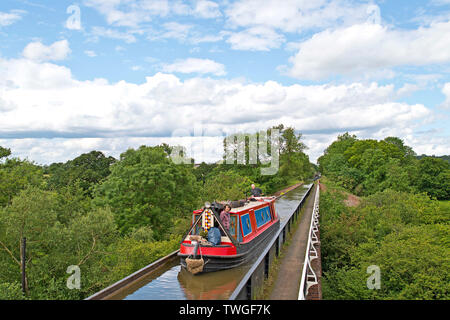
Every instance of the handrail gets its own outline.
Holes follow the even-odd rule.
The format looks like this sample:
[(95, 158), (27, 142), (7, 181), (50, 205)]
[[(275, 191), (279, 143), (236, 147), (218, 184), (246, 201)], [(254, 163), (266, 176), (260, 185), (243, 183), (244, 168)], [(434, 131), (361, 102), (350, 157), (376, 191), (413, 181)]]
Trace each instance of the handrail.
[(254, 263), (250, 269), (244, 276), (229, 298), (229, 300), (235, 300), (237, 297), (247, 284), (247, 283), (257, 268), (266, 256), (266, 255), (270, 250), (276, 241), (277, 241), (280, 234), (292, 216), (298, 209), (303, 202), (309, 194), (314, 185), (315, 184), (311, 184), (307, 191), (303, 196), (299, 203), (297, 209), (293, 211), (289, 218), (285, 220), (274, 237), (273, 238), (262, 253)]
[[(319, 242), (316, 232), (318, 232), (319, 219), (319, 210), (320, 184), (318, 182), (315, 197), (314, 204), (308, 236), (308, 241), (306, 250), (305, 255), (305, 259), (303, 264), (303, 268), (299, 291), (298, 300), (305, 300), (308, 293), (309, 288), (314, 285), (318, 283), (316, 274), (311, 266), (311, 261), (318, 258), (317, 249), (313, 246)], [(313, 251), (315, 255), (311, 255), (311, 251)]]

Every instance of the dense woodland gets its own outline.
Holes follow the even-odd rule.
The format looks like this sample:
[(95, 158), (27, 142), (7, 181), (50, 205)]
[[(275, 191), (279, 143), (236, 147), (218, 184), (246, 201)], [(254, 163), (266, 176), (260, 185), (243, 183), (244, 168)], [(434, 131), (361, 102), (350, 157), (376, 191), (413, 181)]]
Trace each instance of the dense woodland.
[[(286, 128), (282, 125), (277, 127), (281, 134), (279, 148), (280, 168), (276, 174), (268, 176), (261, 175), (261, 168), (269, 165), (264, 161), (249, 165), (220, 163), (214, 164), (175, 164), (170, 156), (173, 147), (164, 144), (159, 146), (143, 146), (123, 152), (118, 159), (105, 156), (102, 152), (96, 151), (81, 155), (70, 161), (43, 166), (30, 161), (11, 157), (11, 150), (0, 146), (0, 299), (83, 299), (178, 248), (181, 237), (189, 225), (193, 209), (198, 209), (205, 201), (242, 199), (250, 189), (251, 183), (255, 183), (268, 195), (285, 187), (307, 179), (314, 175), (316, 168), (310, 163), (300, 134), (296, 134), (294, 128)], [(66, 285), (69, 275), (66, 271), (70, 265), (78, 265), (81, 271), (81, 289), (68, 289)], [(26, 294), (21, 293), (21, 253), (20, 244), (23, 237), (27, 237), (26, 264)], [(224, 141), (224, 154), (231, 149), (237, 151), (243, 140), (245, 145), (245, 158), (249, 160), (248, 139), (240, 140), (236, 138), (231, 144)]]
[[(321, 180), (323, 191), (320, 198), (321, 218), (321, 242), (323, 277), (323, 299), (450, 299), (450, 208), (450, 163), (444, 158), (421, 156), (417, 157), (411, 148), (405, 145), (401, 139), (390, 137), (381, 141), (360, 139), (345, 133), (329, 146), (319, 161), (320, 170), (324, 176)], [(367, 280), (371, 274), (366, 271), (369, 266), (378, 266), (381, 273), (380, 290), (368, 290)]]

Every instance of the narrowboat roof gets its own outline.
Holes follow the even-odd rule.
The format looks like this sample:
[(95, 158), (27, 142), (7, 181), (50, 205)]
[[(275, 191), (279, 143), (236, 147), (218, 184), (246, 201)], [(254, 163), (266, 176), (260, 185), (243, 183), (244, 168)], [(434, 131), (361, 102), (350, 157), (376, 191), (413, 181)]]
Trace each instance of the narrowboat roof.
[[(237, 214), (245, 211), (249, 209), (263, 205), (267, 205), (274, 201), (277, 198), (273, 196), (269, 196), (271, 197), (259, 197), (255, 199), (258, 201), (249, 201), (242, 206), (232, 208), (230, 212), (231, 213)], [(204, 208), (200, 209), (198, 209), (193, 211), (194, 214), (199, 214), (203, 212)], [(217, 202), (222, 205), (228, 204), (225, 202)]]
[(232, 214), (233, 213), (237, 213), (259, 206), (266, 204), (269, 204), (273, 199), (274, 201), (275, 197), (260, 197), (262, 198), (256, 198), (261, 200), (256, 201), (250, 201), (243, 206), (234, 208), (231, 209)]

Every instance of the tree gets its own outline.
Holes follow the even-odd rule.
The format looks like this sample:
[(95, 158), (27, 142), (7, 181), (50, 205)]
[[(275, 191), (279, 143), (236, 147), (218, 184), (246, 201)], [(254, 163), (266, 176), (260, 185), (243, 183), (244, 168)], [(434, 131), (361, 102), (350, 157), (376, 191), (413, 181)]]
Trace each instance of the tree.
[(63, 164), (52, 164), (47, 169), (50, 175), (48, 183), (50, 189), (55, 190), (69, 185), (73, 185), (78, 180), (81, 188), (90, 195), (90, 189), (95, 185), (99, 183), (107, 177), (110, 173), (110, 166), (117, 161), (112, 157), (106, 157), (101, 151), (92, 151), (89, 153), (83, 154), (72, 160), (70, 160)]
[(281, 152), (283, 154), (287, 154), (302, 153), (308, 147), (301, 141), (302, 135), (300, 132), (297, 136), (295, 133), (295, 129), (292, 127), (288, 127), (282, 131), (282, 135)]
[(340, 155), (342, 160), (338, 160), (343, 164), (341, 165), (346, 165), (347, 160), (344, 156), (345, 151), (351, 147), (357, 140), (355, 135), (350, 135), (347, 131), (347, 133), (338, 136), (337, 140), (332, 143), (324, 152), (324, 154), (318, 160), (320, 173), (326, 174), (339, 172), (340, 168), (330, 164), (330, 162), (335, 161), (334, 158)]
[(11, 203), (14, 196), (18, 194), (21, 190), (25, 189), (28, 185), (39, 186), (43, 185), (43, 175), (42, 168), (27, 160), (14, 159), (8, 159), (2, 164), (0, 164), (0, 207)]
[(417, 181), (414, 182), (419, 191), (426, 192), (431, 196), (443, 200), (450, 200), (450, 163), (444, 160), (438, 158), (428, 157), (424, 157), (419, 162), (419, 175)]
[(95, 203), (100, 206), (110, 206), (122, 234), (126, 234), (136, 227), (150, 226), (154, 232), (155, 239), (159, 240), (165, 238), (171, 225), (172, 218), (181, 216), (191, 211), (199, 202), (200, 190), (192, 171), (192, 165), (174, 164), (162, 147), (151, 147), (141, 146), (138, 150), (130, 149), (120, 155), (120, 161), (112, 166), (111, 173), (105, 181), (96, 187), (95, 194)]
[[(415, 194), (390, 190), (379, 192), (362, 199), (359, 206), (352, 208), (346, 206), (343, 202), (346, 198), (346, 194), (323, 178), (322, 183), (326, 182), (327, 188), (321, 195), (321, 242), (323, 275), (322, 282), (324, 299), (439, 299), (448, 300), (450, 287), (448, 265), (450, 261), (448, 253), (448, 240), (450, 233), (448, 222), (449, 214), (439, 202), (431, 199), (425, 194)], [(368, 277), (367, 268), (373, 264), (381, 269), (381, 290), (368, 290), (366, 285)], [(395, 159), (394, 166), (401, 160)]]
[(397, 137), (388, 137), (384, 139), (384, 141), (391, 144), (395, 146), (400, 150), (404, 157), (412, 157), (416, 155), (416, 154), (411, 147), (405, 145), (403, 140)]
[[(27, 237), (26, 265), (27, 275), (26, 280), (28, 296), (33, 299), (82, 299), (86, 293), (91, 293), (92, 285), (105, 278), (103, 267), (100, 262), (104, 257), (110, 245), (116, 242), (118, 233), (114, 222), (114, 218), (109, 209), (99, 208), (82, 215), (77, 213), (65, 224), (60, 223), (58, 219), (60, 208), (57, 193), (41, 190), (35, 187), (28, 187), (13, 198), (12, 204), (0, 210), (0, 283), (20, 283), (20, 275), (22, 260), (20, 241), (23, 237)], [(77, 266), (88, 272), (83, 272), (81, 290), (69, 290), (66, 286), (67, 275), (66, 270), (71, 265)]]
[(3, 158), (5, 158), (11, 155), (11, 150), (0, 146), (0, 161)]
[(228, 170), (230, 171), (221, 172), (217, 175), (207, 180), (204, 189), (204, 195), (203, 197), (205, 201), (223, 200), (228, 201), (237, 200), (242, 199), (246, 197), (246, 191), (250, 191), (250, 187), (253, 182), (246, 177), (242, 176), (235, 172)]
[[(57, 220), (55, 194), (48, 192), (43, 192), (35, 187), (29, 187), (21, 192), (18, 196), (13, 199), (11, 206), (4, 208), (0, 215), (0, 246), (10, 259), (9, 261), (16, 265), (16, 268), (21, 270), (22, 264), (22, 251), (21, 242), (24, 237), (28, 239), (27, 244), (28, 248), (27, 253), (27, 263), (31, 262), (35, 255), (39, 255), (40, 248), (50, 247), (52, 242), (51, 229)], [(19, 273), (17, 273), (15, 278), (20, 280)], [(26, 278), (26, 289), (28, 292), (28, 282)]]

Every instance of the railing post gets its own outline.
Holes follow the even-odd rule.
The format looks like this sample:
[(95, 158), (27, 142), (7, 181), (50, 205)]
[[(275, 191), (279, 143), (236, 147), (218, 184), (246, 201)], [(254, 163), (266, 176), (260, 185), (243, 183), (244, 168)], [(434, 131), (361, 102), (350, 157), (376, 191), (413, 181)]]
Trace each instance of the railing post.
[(269, 276), (269, 271), (270, 263), (269, 262), (270, 258), (270, 251), (266, 254), (264, 264), (264, 270), (265, 278), (267, 279)]
[(251, 275), (246, 284), (246, 299), (248, 300), (252, 300), (252, 278)]
[(277, 238), (275, 246), (276, 256), (277, 258), (279, 255), (279, 246), (280, 238), (278, 235), (278, 238)]

